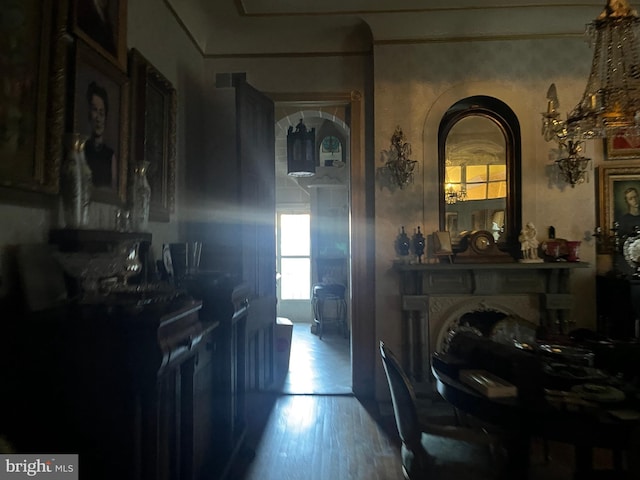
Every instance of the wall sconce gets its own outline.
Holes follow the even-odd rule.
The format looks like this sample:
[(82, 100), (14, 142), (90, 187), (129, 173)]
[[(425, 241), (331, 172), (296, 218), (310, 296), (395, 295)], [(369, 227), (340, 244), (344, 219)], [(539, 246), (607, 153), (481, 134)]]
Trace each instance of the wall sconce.
[(309, 177), (315, 175), (315, 127), (308, 131), (301, 118), (294, 132), (292, 126), (289, 127), (287, 137), (287, 171), (289, 176), (298, 177)]
[(391, 138), (391, 147), (389, 151), (389, 155), (390, 159), (386, 162), (386, 166), (391, 175), (392, 179), (401, 189), (413, 181), (413, 172), (417, 162), (408, 158), (411, 154), (411, 147), (410, 143), (406, 142), (406, 138), (401, 128), (398, 126)]
[(458, 202), (466, 201), (467, 195), (466, 188), (461, 185), (459, 190), (456, 190), (452, 184), (448, 183), (445, 189), (445, 198), (446, 204), (452, 205)]
[(560, 146), (567, 149), (568, 155), (555, 161), (555, 164), (565, 182), (570, 184), (573, 189), (577, 185), (588, 181), (588, 169), (591, 163), (591, 159), (580, 155), (582, 141), (569, 141), (567, 145), (561, 142)]

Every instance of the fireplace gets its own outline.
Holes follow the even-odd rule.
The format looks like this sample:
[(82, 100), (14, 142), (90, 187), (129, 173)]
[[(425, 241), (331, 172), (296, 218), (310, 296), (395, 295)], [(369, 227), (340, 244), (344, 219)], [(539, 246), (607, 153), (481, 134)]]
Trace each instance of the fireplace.
[(412, 264), (396, 263), (393, 268), (400, 274), (400, 291), (402, 303), (402, 344), (401, 348), (403, 365), (414, 381), (426, 380), (429, 370), (431, 353), (443, 349), (447, 340), (447, 333), (458, 325), (465, 314), (476, 312), (494, 312), (496, 318), (507, 317), (518, 318), (554, 333), (566, 333), (570, 326), (568, 313), (573, 302), (569, 284), (571, 271), (575, 268), (586, 268), (589, 264), (581, 262), (527, 264), (523, 263), (493, 264)]

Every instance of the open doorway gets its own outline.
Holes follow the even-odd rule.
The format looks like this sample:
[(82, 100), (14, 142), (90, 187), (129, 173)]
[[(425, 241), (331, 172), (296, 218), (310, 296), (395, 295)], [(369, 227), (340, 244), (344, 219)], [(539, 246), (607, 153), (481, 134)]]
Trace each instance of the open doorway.
[[(350, 304), (350, 297), (349, 168), (349, 149), (348, 104), (318, 107), (310, 109), (289, 104), (279, 105), (276, 100), (276, 185), (278, 292), (278, 316), (290, 319), (294, 323), (289, 374), (283, 385), (285, 393), (343, 394), (352, 392), (351, 345), (349, 327), (346, 335), (329, 323), (320, 340), (312, 304), (313, 285), (332, 282), (343, 284), (346, 292), (345, 301)], [(287, 175), (286, 138), (289, 126), (295, 127), (302, 118), (307, 128), (316, 131), (316, 174), (311, 177), (291, 177)], [(346, 324), (350, 325), (350, 309), (348, 305), (346, 309)], [(327, 269), (326, 265), (340, 265)]]

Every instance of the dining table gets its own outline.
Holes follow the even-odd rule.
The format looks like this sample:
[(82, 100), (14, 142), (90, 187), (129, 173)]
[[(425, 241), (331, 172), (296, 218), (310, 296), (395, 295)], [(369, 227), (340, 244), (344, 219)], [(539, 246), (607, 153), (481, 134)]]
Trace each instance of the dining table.
[[(505, 380), (494, 375), (479, 375), (491, 385), (495, 378), (507, 385), (515, 384), (513, 390), (501, 389), (506, 393), (494, 395), (468, 381), (468, 372), (486, 372), (469, 363), (469, 359), (457, 358), (453, 355), (436, 353), (432, 359), (432, 371), (438, 393), (457, 410), (485, 422), (501, 436), (507, 453), (506, 466), (510, 478), (526, 479), (529, 475), (531, 442), (533, 438), (540, 438), (546, 441), (556, 441), (573, 445), (575, 452), (574, 480), (594, 478), (596, 471), (593, 465), (593, 448), (611, 449), (613, 459), (611, 473), (615, 475), (624, 475), (627, 468), (625, 459), (633, 439), (640, 435), (640, 396), (635, 389), (622, 384), (622, 380), (612, 378), (609, 384), (603, 378), (599, 383), (573, 382), (567, 389), (560, 389), (556, 383), (547, 384), (545, 379), (550, 375), (526, 375)], [(640, 456), (639, 450), (635, 455)]]

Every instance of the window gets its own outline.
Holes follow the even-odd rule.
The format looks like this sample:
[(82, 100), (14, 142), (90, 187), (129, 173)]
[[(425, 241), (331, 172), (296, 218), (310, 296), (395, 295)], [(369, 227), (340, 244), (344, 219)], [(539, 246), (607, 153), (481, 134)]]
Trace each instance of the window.
[(506, 167), (504, 164), (486, 165), (446, 166), (446, 183), (452, 187), (456, 192), (466, 189), (466, 200), (479, 200), (505, 198), (507, 185), (506, 178)]
[(280, 300), (309, 300), (311, 287), (310, 230), (310, 214), (280, 213), (278, 221), (279, 232), (278, 239), (278, 266), (280, 274)]

